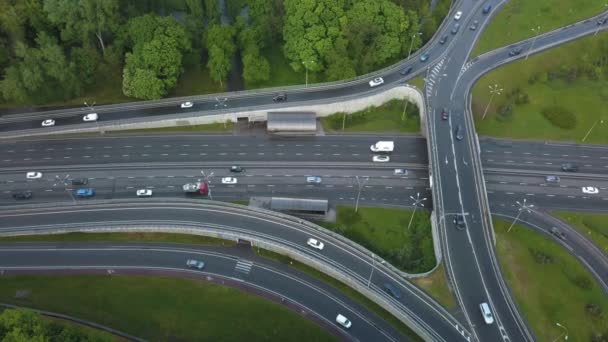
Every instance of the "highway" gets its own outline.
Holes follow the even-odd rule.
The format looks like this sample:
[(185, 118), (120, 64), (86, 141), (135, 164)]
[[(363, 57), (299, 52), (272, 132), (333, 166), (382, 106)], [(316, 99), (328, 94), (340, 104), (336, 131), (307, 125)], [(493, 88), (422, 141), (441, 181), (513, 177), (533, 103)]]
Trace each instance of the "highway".
[[(53, 199), (63, 191), (42, 182), (21, 182), (25, 168), (52, 173), (85, 172), (98, 182), (104, 198), (129, 196), (137, 186), (151, 186), (170, 195), (177, 194), (170, 186), (177, 187), (185, 178), (195, 178), (200, 169), (217, 167), (218, 177), (230, 164), (239, 163), (256, 173), (245, 175), (244, 187), (212, 185), (217, 199), (241, 198), (236, 193), (274, 194), (279, 186), (282, 193), (310, 194), (348, 203), (353, 195), (340, 196), (336, 189), (342, 187), (348, 192), (354, 176), (372, 176), (363, 196), (364, 203), (402, 206), (410, 193), (428, 191), (430, 186), (424, 178), (424, 168), (431, 164), (434, 206), (441, 228), (441, 241), (449, 277), (473, 339), (483, 341), (516, 341), (533, 340), (532, 334), (521, 316), (502, 277), (494, 251), (490, 207), (507, 208), (524, 197), (546, 208), (603, 208), (606, 202), (606, 174), (608, 166), (604, 147), (482, 139), (478, 149), (470, 105), (470, 89), (475, 80), (487, 71), (524, 56), (510, 57), (507, 52), (516, 46), (529, 49), (532, 39), (484, 54), (467, 62), (470, 51), (490, 16), (481, 15), (481, 1), (458, 1), (434, 39), (448, 33), (454, 10), (463, 10), (462, 27), (458, 34), (450, 36), (448, 46), (432, 44), (420, 52), (430, 52), (431, 58), (426, 64), (413, 59), (379, 73), (385, 80), (385, 86), (370, 90), (365, 79), (330, 85), (318, 85), (303, 89), (289, 88), (287, 105), (328, 102), (332, 99), (359, 97), (405, 81), (397, 72), (404, 66), (415, 66), (411, 78), (426, 71), (430, 155), (424, 152), (425, 141), (413, 136), (398, 145), (390, 163), (380, 166), (372, 165), (369, 145), (377, 140), (396, 137), (316, 137), (303, 142), (289, 139), (281, 141), (262, 137), (247, 138), (222, 136), (204, 137), (212, 142), (193, 143), (197, 139), (191, 136), (168, 138), (151, 137), (92, 139), (82, 144), (72, 139), (61, 142), (3, 141), (0, 162), (3, 174), (9, 174), (1, 189), (8, 194), (23, 184), (45, 191), (41, 199)], [(462, 330), (453, 328), (454, 321), (446, 315), (437, 316), (436, 305), (427, 298), (417, 296), (415, 289), (406, 289), (413, 295), (404, 311), (413, 310), (420, 326), (425, 326), (436, 340), (456, 340)], [(166, 100), (159, 103), (139, 103), (98, 108), (102, 122), (129, 119), (146, 120), (184, 112), (178, 108), (179, 100)], [(82, 109), (0, 117), (0, 131), (39, 130), (40, 121), (46, 118), (56, 118), (59, 129), (81, 122)], [(587, 20), (538, 37), (534, 43), (534, 53), (592, 33), (597, 29), (594, 20)], [(232, 94), (227, 102), (229, 110), (244, 108), (268, 109), (285, 107), (271, 103), (272, 91)], [(191, 111), (204, 115), (216, 113), (214, 97), (200, 97)], [(343, 255), (339, 265), (358, 272), (370, 267), (370, 259), (348, 260)], [(492, 325), (484, 325), (477, 305), (483, 301), (490, 303), (496, 322)], [(324, 176), (323, 187), (309, 188), (301, 180), (307, 173)], [(451, 228), (451, 220), (457, 212), (465, 215), (467, 228), (464, 232)], [(564, 162), (576, 162), (580, 167), (579, 173), (566, 175), (558, 170)], [(403, 167), (413, 172), (401, 180), (390, 173), (393, 167)], [(580, 186), (598, 186), (601, 194), (591, 196), (581, 195)], [(559, 185), (541, 182), (547, 173), (558, 173), (562, 179)], [(440, 108), (449, 108), (450, 118), (446, 123), (438, 118)], [(467, 30), (471, 20), (480, 20), (481, 27), (476, 31)], [(126, 221), (140, 219), (123, 216), (124, 212), (113, 209), (114, 214)], [(464, 134), (463, 142), (454, 138), (458, 125)], [(155, 145), (158, 139), (176, 139), (172, 142)], [(81, 211), (64, 215), (69, 219), (76, 219)], [(222, 218), (214, 216), (210, 224), (221, 222)], [(87, 220), (97, 215), (87, 211)], [(146, 168), (135, 166), (129, 164), (146, 164)], [(292, 169), (284, 172), (286, 162)], [(277, 162), (271, 168), (268, 159)], [(589, 248), (580, 242), (577, 248)], [(592, 179), (595, 184), (583, 184)], [(421, 322), (433, 322), (431, 327)], [(136, 167), (138, 173), (129, 175)]]
[[(115, 242), (111, 244), (95, 243), (0, 243), (0, 269), (4, 276), (30, 274), (42, 274), (89, 273), (115, 276), (135, 274), (189, 278), (235, 287), (272, 300), (291, 309), (301, 315), (316, 322), (339, 338), (363, 341), (408, 341), (407, 337), (396, 331), (381, 318), (339, 291), (319, 280), (288, 266), (256, 255), (250, 248), (178, 245), (151, 243), (132, 244)], [(352, 328), (347, 331), (338, 327), (334, 322), (335, 317), (340, 312), (353, 322)], [(185, 265), (186, 259), (205, 260), (206, 266), (203, 271), (189, 269)]]
[[(136, 201), (90, 202), (85, 205), (75, 206), (69, 203), (50, 203), (27, 207), (8, 207), (0, 209), (0, 235), (27, 231), (43, 233), (57, 231), (107, 231), (112, 228), (124, 231), (141, 229), (154, 230), (163, 229), (173, 231), (182, 228), (190, 232), (205, 231), (230, 240), (236, 236), (253, 241), (262, 241), (266, 244), (276, 245), (314, 261), (324, 269), (335, 270), (345, 275), (359, 286), (370, 286), (382, 300), (393, 306), (425, 331), (434, 341), (455, 341), (461, 338), (461, 332), (467, 332), (449, 313), (422, 291), (403, 279), (370, 253), (331, 234), (293, 218), (286, 218), (275, 213), (255, 210), (248, 208), (229, 206), (224, 203), (170, 199), (154, 199), (141, 203)], [(392, 298), (381, 289), (386, 282), (392, 283), (400, 289), (402, 296), (399, 300)], [(322, 252), (311, 248), (304, 242), (312, 235), (326, 243)], [(433, 322), (431, 327), (425, 322)]]

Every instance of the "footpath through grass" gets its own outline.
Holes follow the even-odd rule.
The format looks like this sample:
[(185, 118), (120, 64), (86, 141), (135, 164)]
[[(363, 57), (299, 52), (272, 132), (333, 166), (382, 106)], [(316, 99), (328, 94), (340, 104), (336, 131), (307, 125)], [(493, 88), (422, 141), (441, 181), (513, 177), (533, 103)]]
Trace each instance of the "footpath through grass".
[[(52, 311), (90, 320), (153, 341), (291, 341), (295, 335), (302, 341), (332, 341), (336, 339), (320, 327), (282, 306), (235, 289), (192, 280), (137, 276), (27, 276), (5, 277), (0, 281), (0, 300), (7, 303)], [(27, 290), (31, 292), (27, 299), (15, 299), (15, 293), (19, 290)]]
[(563, 219), (570, 225), (593, 241), (604, 253), (608, 254), (608, 214), (579, 213), (559, 211), (554, 212)]
[(569, 341), (605, 341), (608, 337), (608, 299), (586, 269), (572, 256), (552, 240), (520, 225), (515, 225), (509, 233), (506, 232), (511, 223), (501, 219), (494, 219), (494, 226), (497, 237), (497, 249), (499, 261), (508, 284), (523, 314), (539, 341), (553, 341), (564, 332), (556, 323), (560, 323), (568, 329)]
[(73, 233), (40, 235), (8, 236), (0, 236), (0, 243), (5, 242), (80, 242), (84, 241), (107, 242), (162, 242), (188, 244), (194, 244), (210, 246), (235, 246), (234, 241), (220, 239), (204, 236), (186, 234), (170, 233), (153, 233), (139, 232), (137, 233)]
[[(335, 132), (381, 132), (385, 133), (392, 132), (420, 132), (420, 122), (419, 111), (417, 105), (403, 100), (392, 100), (380, 106), (371, 106), (365, 109), (351, 114), (339, 113), (334, 114), (320, 119), (326, 131)], [(341, 129), (344, 124), (344, 130)]]
[[(471, 56), (476, 56), (488, 51), (501, 47), (532, 37), (541, 33), (548, 32), (598, 14), (606, 9), (606, 1), (592, 0), (509, 0), (492, 19), (480, 37)], [(533, 27), (537, 32), (532, 31)]]
[[(473, 90), (473, 109), (477, 132), (481, 135), (520, 139), (559, 140), (582, 142), (586, 135), (585, 143), (608, 144), (608, 57), (608, 32), (594, 36), (590, 36), (567, 44), (501, 67), (483, 76), (476, 84)], [(491, 97), (489, 86), (495, 85), (503, 89), (502, 93), (493, 97), (487, 116), (483, 120), (483, 113)]]

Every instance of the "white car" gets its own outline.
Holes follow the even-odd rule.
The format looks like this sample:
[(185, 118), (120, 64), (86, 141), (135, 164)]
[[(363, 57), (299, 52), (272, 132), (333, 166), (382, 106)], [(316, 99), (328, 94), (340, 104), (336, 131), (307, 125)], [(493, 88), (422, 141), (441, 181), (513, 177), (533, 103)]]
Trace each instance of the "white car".
[(54, 126), (55, 124), (55, 120), (51, 119), (47, 119), (47, 120), (42, 121), (42, 127), (47, 127)]
[(479, 305), (479, 306), (483, 317), (486, 324), (493, 324), (494, 321), (493, 316), (487, 303), (484, 302)]
[(312, 247), (316, 249), (321, 250), (324, 248), (324, 243), (314, 238), (310, 238), (307, 240), (307, 244)]
[(458, 20), (460, 19), (462, 15), (462, 11), (457, 11), (454, 17), (454, 20)]
[(136, 191), (136, 195), (139, 197), (148, 197), (152, 196), (152, 190), (148, 189), (140, 189)]
[(26, 174), (26, 178), (29, 179), (38, 179), (42, 178), (42, 173), (40, 172), (27, 172)]
[(237, 184), (237, 178), (233, 177), (223, 177), (221, 180), (222, 184)]
[(321, 177), (315, 176), (310, 176), (306, 177), (306, 182), (309, 183), (316, 183), (318, 184), (322, 182), (322, 181)]
[(193, 107), (193, 102), (187, 101), (189, 102), (185, 102), (181, 103), (180, 107), (183, 108), (189, 108)]
[(374, 155), (372, 159), (374, 163), (375, 162), (388, 162), (390, 161), (390, 157), (386, 155)]
[(344, 316), (340, 314), (338, 314), (336, 318), (336, 322), (344, 327), (348, 329), (349, 328), (352, 326), (352, 322), (349, 320)]
[(409, 172), (405, 169), (394, 169), (394, 175), (407, 175), (408, 173)]
[(83, 121), (86, 122), (93, 122), (98, 120), (98, 114), (96, 113), (91, 113), (89, 114), (88, 114), (83, 117)]
[(588, 194), (598, 194), (599, 192), (599, 191), (596, 187), (588, 186), (586, 187), (582, 187), (582, 192)]
[(384, 81), (382, 77), (377, 77), (370, 81), (369, 82), (370, 87), (375, 87), (380, 85), (384, 83)]

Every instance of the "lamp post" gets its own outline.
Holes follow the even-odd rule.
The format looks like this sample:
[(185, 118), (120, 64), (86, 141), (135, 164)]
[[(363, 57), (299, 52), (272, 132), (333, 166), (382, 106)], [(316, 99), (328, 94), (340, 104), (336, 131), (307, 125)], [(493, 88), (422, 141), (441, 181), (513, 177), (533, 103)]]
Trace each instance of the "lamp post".
[(418, 36), (422, 35), (422, 32), (417, 32), (417, 33), (412, 35), (412, 37), (408, 53), (408, 60), (410, 56), (413, 46), (413, 44), (416, 38), (416, 36)]
[(540, 33), (541, 26), (537, 26), (536, 28), (531, 28), (531, 32), (532, 30), (535, 34), (534, 39), (533, 37), (532, 43), (526, 55), (525, 59), (527, 60), (530, 53), (533, 48), (534, 44)]
[(598, 123), (602, 124), (604, 123), (603, 119), (599, 119), (595, 121), (595, 122), (591, 127), (584, 137), (582, 138), (582, 142), (584, 142), (587, 138)]
[(555, 342), (557, 341), (563, 336), (564, 336), (564, 340), (568, 340), (568, 329), (560, 323), (557, 322), (554, 324), (564, 330), (564, 332), (551, 342)]
[(316, 62), (312, 60), (310, 61), (302, 61), (302, 63), (305, 67), (305, 88), (307, 88), (308, 82), (308, 71), (309, 67), (308, 64), (311, 63), (315, 64), (314, 63)]
[(499, 88), (498, 84), (496, 84), (488, 86), (491, 96), (489, 101), (486, 107), (482, 116), (482, 120), (484, 119), (490, 106), (493, 99), (494, 95), (501, 95), (501, 92), (504, 90), (501, 88)]
[(76, 201), (72, 193), (72, 189), (67, 188), (70, 184), (69, 178), (70, 176), (71, 175), (67, 174), (62, 177), (58, 175), (55, 175), (55, 181), (52, 186), (56, 187), (59, 185), (63, 185), (64, 189), (64, 191), (68, 193), (74, 204), (76, 203)]
[(371, 253), (372, 261), (372, 267), (368, 281), (367, 287), (369, 288), (370, 286), (371, 280), (375, 266), (375, 257), (373, 253)]
[(418, 206), (419, 205), (423, 207), (424, 207), (424, 204), (422, 202), (426, 200), (428, 198), (424, 198), (420, 199), (419, 197), (419, 193), (418, 192), (416, 198), (415, 198), (412, 196), (409, 197), (413, 200), (414, 200), (413, 207), (414, 205), (414, 211), (411, 216), (407, 229), (409, 230)]
[[(211, 185), (211, 178), (213, 177), (214, 173), (215, 172), (211, 172), (208, 174), (206, 174), (204, 170), (201, 170), (201, 174), (203, 178), (202, 180), (207, 184), (208, 192), (209, 199), (212, 200)], [(199, 182), (201, 181), (199, 178)]]
[(519, 216), (524, 212), (522, 211), (526, 211), (530, 214), (534, 207), (534, 205), (532, 204), (528, 204), (527, 205), (526, 200), (524, 197), (523, 202), (515, 201), (518, 206), (518, 213), (511, 225), (507, 230), (507, 234), (511, 230), (514, 225), (519, 218)]
[[(216, 97), (215, 100), (216, 101), (215, 108), (219, 108), (220, 110), (227, 107), (226, 101), (229, 99), (227, 97), (219, 99), (221, 98)], [(226, 120), (222, 120), (224, 121), (224, 128), (226, 128)]]
[(358, 191), (356, 199), (355, 212), (359, 211), (358, 210), (358, 205), (361, 192), (365, 184), (370, 179), (367, 177), (363, 178), (362, 181), (359, 178), (359, 176), (355, 176), (358, 188)]

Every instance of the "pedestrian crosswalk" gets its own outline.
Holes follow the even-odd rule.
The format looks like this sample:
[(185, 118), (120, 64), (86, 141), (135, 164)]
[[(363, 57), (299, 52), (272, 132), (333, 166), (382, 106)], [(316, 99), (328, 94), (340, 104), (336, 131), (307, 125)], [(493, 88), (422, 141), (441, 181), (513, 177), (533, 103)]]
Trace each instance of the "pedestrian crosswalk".
[(235, 271), (240, 272), (245, 274), (249, 274), (253, 265), (253, 263), (252, 261), (244, 260), (238, 260), (235, 267)]

